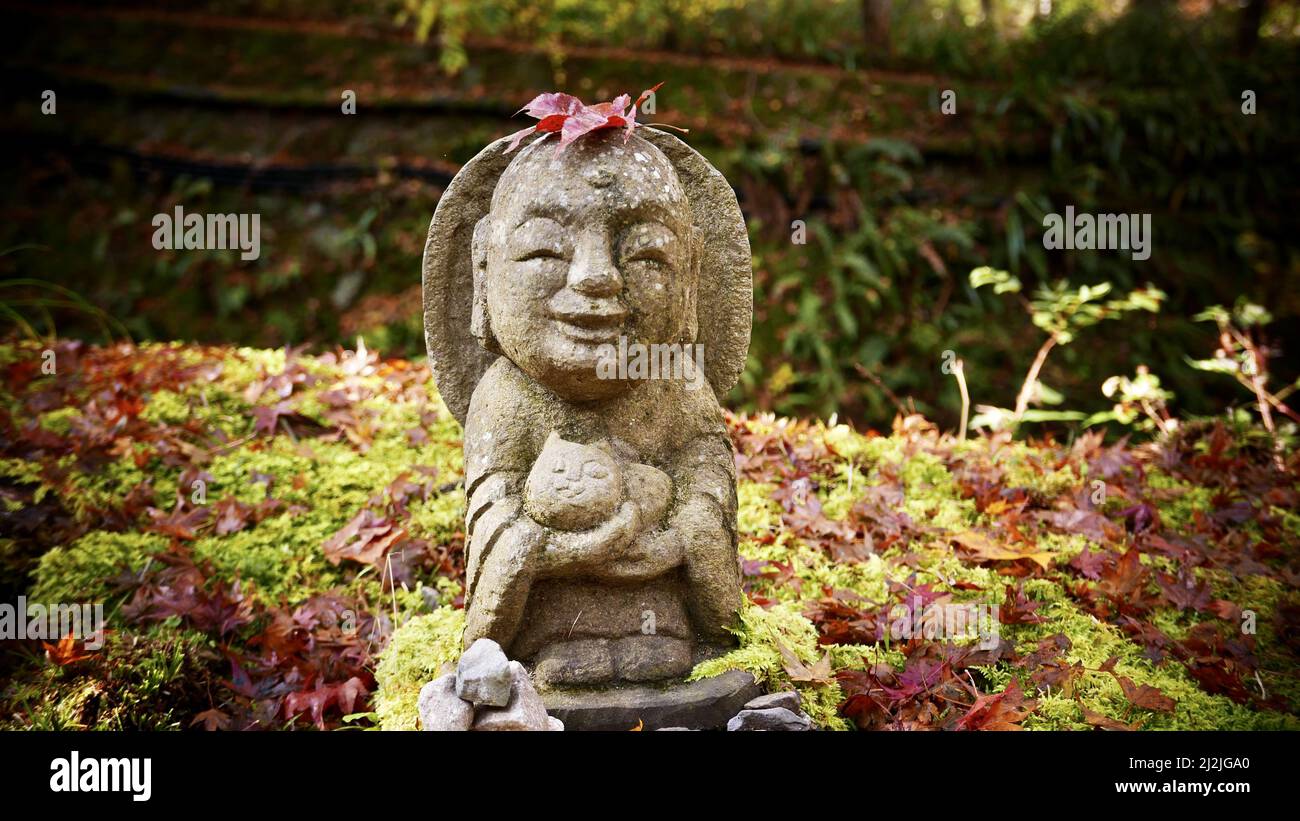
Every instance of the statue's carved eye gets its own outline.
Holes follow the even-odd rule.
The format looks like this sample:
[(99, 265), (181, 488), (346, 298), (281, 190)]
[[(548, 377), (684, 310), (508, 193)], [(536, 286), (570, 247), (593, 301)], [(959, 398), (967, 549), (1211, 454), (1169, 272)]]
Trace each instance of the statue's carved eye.
[(644, 263), (654, 266), (671, 266), (673, 261), (673, 253), (677, 245), (676, 235), (666, 226), (657, 222), (642, 222), (625, 231), (620, 248), (620, 255), (624, 263)]
[(589, 461), (584, 466), (584, 471), (586, 475), (592, 478), (603, 480), (608, 476), (608, 469), (596, 461)]
[(565, 258), (561, 251), (551, 248), (537, 248), (522, 252), (516, 256), (516, 261), (522, 262), (541, 259), (552, 259), (561, 260)]
[(667, 256), (661, 249), (654, 247), (646, 247), (637, 250), (627, 258), (627, 262), (641, 262), (656, 265), (665, 265), (670, 264)]
[(568, 244), (563, 227), (552, 219), (534, 216), (519, 225), (511, 235), (508, 247), (513, 261), (520, 262), (541, 259), (565, 259), (568, 255)]

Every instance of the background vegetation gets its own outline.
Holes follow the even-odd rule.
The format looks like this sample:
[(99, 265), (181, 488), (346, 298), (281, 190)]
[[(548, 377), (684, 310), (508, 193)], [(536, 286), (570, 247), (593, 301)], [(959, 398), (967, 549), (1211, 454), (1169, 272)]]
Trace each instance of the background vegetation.
[[(691, 128), (690, 141), (728, 175), (741, 196), (755, 250), (756, 322), (751, 362), (732, 406), (888, 424), (899, 402), (955, 427), (960, 396), (941, 366), (945, 350), (959, 356), (975, 403), (1009, 404), (1037, 347), (1028, 315), (1017, 304), (971, 288), (967, 273), (985, 264), (1020, 277), (1027, 293), (1057, 280), (1129, 290), (1151, 284), (1168, 296), (1159, 313), (1133, 314), (1052, 355), (1040, 375), (1066, 406), (1083, 414), (1107, 409), (1101, 382), (1143, 364), (1159, 376), (1180, 413), (1212, 413), (1244, 397), (1228, 380), (1207, 379), (1185, 363), (1214, 349), (1214, 327), (1191, 321), (1199, 311), (1244, 297), (1272, 312), (1264, 350), (1272, 357), (1297, 345), (1297, 203), (1296, 6), (1289, 3), (1055, 2), (935, 2), (885, 4), (799, 0), (634, 2), (630, 0), (402, 0), (393, 4), (211, 1), (143, 9), (122, 1), (75, 9), (23, 6), (5, 34), (4, 67), (29, 93), (10, 96), (0, 244), (0, 274), (59, 283), (120, 322), (132, 337), (273, 345), (341, 342), (364, 332), (371, 345), (405, 356), (422, 352), (415, 296), (423, 236), (442, 185), (485, 141), (519, 127), (508, 116), (539, 90), (561, 88), (595, 101), (664, 81), (653, 118)], [(151, 215), (183, 203), (189, 210), (261, 212), (264, 253), (250, 264), (230, 252), (156, 253), (149, 244)], [(1042, 214), (1070, 205), (1082, 211), (1153, 213), (1155, 248), (1146, 262), (1115, 252), (1047, 252), (1040, 242)], [(37, 290), (10, 287), (0, 293), (16, 307), (42, 302), (38, 331), (103, 338), (101, 323)], [(58, 114), (44, 117), (36, 104), (44, 88), (58, 89)], [(357, 91), (358, 115), (340, 114), (342, 90)], [(1297, 378), (1293, 364), (1274, 362), (1279, 385)], [(808, 225), (807, 244), (790, 242), (795, 219)], [(943, 91), (956, 92), (956, 114), (941, 113)], [(1245, 89), (1256, 93), (1257, 114), (1241, 113)]]
[[(0, 142), (0, 601), (103, 601), (112, 631), (100, 650), (74, 640), (8, 642), (0, 656), (0, 727), (47, 729), (414, 727), (413, 694), (458, 650), (464, 571), (461, 439), (422, 362), (419, 261), (430, 216), (445, 184), (487, 141), (523, 126), (511, 114), (541, 90), (561, 89), (595, 102), (663, 82), (652, 119), (677, 124), (737, 188), (755, 252), (755, 325), (750, 360), (726, 421), (737, 450), (744, 605), (734, 652), (695, 671), (743, 667), (774, 688), (797, 687), (819, 727), (874, 729), (1296, 729), (1300, 491), (1295, 433), (1300, 284), (1296, 3), (1156, 0), (753, 0), (222, 0), (29, 4), (0, 1), (12, 23), (0, 30), (8, 85)], [(155, 252), (150, 219), (179, 205), (189, 212), (260, 213), (262, 257), (242, 263), (234, 251)], [(1044, 251), (1041, 218), (1072, 204), (1078, 211), (1153, 214), (1153, 254)], [(1000, 637), (990, 646), (891, 635), (896, 606), (998, 605)], [(57, 113), (40, 113), (43, 90), (57, 90)], [(344, 90), (356, 92), (357, 114), (340, 113)]]

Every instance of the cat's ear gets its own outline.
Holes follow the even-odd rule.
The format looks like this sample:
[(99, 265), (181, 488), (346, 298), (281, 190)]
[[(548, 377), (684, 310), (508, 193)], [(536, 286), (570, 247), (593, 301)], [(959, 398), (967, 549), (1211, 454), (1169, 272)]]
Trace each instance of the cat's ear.
[(552, 430), (545, 441), (543, 448), (548, 448), (562, 441), (561, 438), (556, 430)]

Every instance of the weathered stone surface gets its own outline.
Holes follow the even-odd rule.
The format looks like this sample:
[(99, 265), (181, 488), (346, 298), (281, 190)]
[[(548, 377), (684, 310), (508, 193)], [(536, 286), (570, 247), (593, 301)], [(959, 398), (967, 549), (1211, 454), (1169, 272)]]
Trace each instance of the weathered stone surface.
[(692, 667), (692, 647), (688, 641), (658, 635), (639, 635), (622, 638), (612, 643), (613, 661), (619, 678), (624, 681), (637, 682), (655, 681), (685, 675)]
[(718, 676), (694, 682), (673, 684), (667, 687), (643, 685), (618, 685), (599, 690), (553, 690), (542, 693), (549, 712), (564, 721), (568, 730), (629, 730), (642, 721), (644, 730), (677, 727), (692, 729), (721, 729), (742, 706), (762, 691), (751, 675), (743, 671), (730, 671)]
[[(673, 136), (642, 128), (634, 135), (592, 132), (558, 151), (554, 139), (505, 154), (505, 141), (493, 143), (460, 171), (440, 200), (430, 229), (424, 262), (425, 329), (430, 361), (442, 398), (465, 427), (466, 547), (466, 645), (492, 638), (511, 657), (530, 663), (544, 688), (583, 685), (592, 693), (632, 693), (624, 684), (680, 680), (705, 645), (726, 645), (741, 599), (736, 547), (735, 459), (718, 402), (745, 366), (752, 312), (752, 264), (745, 225), (730, 185), (697, 153)], [(640, 694), (666, 710), (676, 703), (660, 690)], [(688, 704), (699, 689), (686, 687)]]
[(796, 714), (801, 711), (801, 698), (799, 693), (793, 690), (765, 694), (748, 702), (743, 706), (748, 710), (760, 710), (777, 707), (784, 708)]
[(625, 490), (622, 468), (614, 457), (599, 447), (582, 445), (565, 440), (552, 430), (528, 477), (525, 488), (525, 509), (534, 520), (544, 526), (567, 531), (586, 530), (613, 516), (623, 499)]
[(509, 661), (499, 645), (490, 639), (479, 639), (460, 657), (455, 680), (455, 689), (458, 696), (477, 705), (504, 706), (510, 701), (512, 679)]
[(565, 731), (565, 724), (560, 720), (553, 717), (548, 717), (548, 727), (549, 731)]
[(521, 625), (511, 650), (512, 656), (521, 660), (539, 659), (541, 650), (549, 645), (590, 638), (613, 639), (641, 634), (643, 627), (653, 628), (655, 635), (689, 640), (694, 637), (684, 599), (684, 589), (680, 581), (659, 581), (652, 586), (638, 585), (612, 585), (603, 580), (566, 579), (541, 580), (532, 587), (529, 618)]
[(545, 705), (533, 685), (525, 668), (518, 661), (510, 661), (509, 666), (513, 689), (508, 704), (502, 707), (479, 707), (472, 729), (476, 731), (547, 731), (553, 729)]
[(614, 673), (614, 661), (609, 640), (602, 639), (585, 639), (548, 645), (537, 657), (533, 674), (539, 686), (548, 687), (597, 683), (610, 680)]
[[(492, 206), (492, 196), (507, 167), (527, 153), (554, 153), (554, 140), (507, 154), (508, 137), (491, 143), (461, 169), (441, 197), (429, 230), (423, 257), (423, 295), (426, 342), (439, 393), (455, 417), (464, 424), (474, 388), (499, 354), (484, 347), (466, 322), (476, 304), (473, 262), (469, 252), (477, 225)], [(744, 369), (752, 321), (752, 260), (745, 223), (730, 184), (706, 159), (673, 135), (651, 128), (639, 128), (626, 147), (633, 160), (643, 141), (667, 158), (686, 191), (693, 225), (699, 230), (698, 340), (706, 348), (705, 373), (716, 395), (724, 397)], [(623, 140), (611, 130), (586, 136), (555, 157), (576, 166), (587, 158), (578, 148)]]
[(758, 710), (747, 709), (743, 710), (727, 722), (727, 731), (805, 731), (813, 729), (811, 720), (805, 715), (795, 713), (783, 707), (772, 707)]
[(471, 728), (474, 718), (473, 705), (456, 695), (456, 678), (454, 674), (445, 674), (425, 685), (420, 691), (418, 702), (421, 728), (426, 731), (466, 731)]

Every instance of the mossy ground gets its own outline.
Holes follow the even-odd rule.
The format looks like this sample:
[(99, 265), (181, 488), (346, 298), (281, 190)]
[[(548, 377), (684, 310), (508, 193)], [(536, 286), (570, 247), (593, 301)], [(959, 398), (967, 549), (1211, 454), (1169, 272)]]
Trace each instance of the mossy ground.
[[(67, 654), (34, 641), (5, 642), (2, 726), (13, 728), (143, 729), (344, 726), (416, 727), (415, 694), (459, 650), (463, 561), (460, 427), (441, 404), (425, 367), (360, 351), (323, 354), (169, 345), (96, 349), (60, 342), (53, 374), (41, 373), (43, 348), (30, 344), (0, 345), (2, 449), (0, 460), (0, 556), (6, 601), (103, 602), (111, 632), (103, 649)], [(958, 443), (917, 419), (901, 420), (891, 436), (761, 416), (729, 419), (738, 452), (740, 546), (747, 602), (734, 627), (738, 649), (695, 670), (697, 678), (731, 668), (749, 669), (770, 689), (797, 687), (817, 725), (826, 729), (972, 726), (967, 712), (978, 696), (1022, 692), (1031, 700), (1014, 723), (1029, 729), (1086, 729), (1105, 721), (1155, 729), (1298, 729), (1296, 549), (1300, 536), (1294, 454), (1279, 471), (1267, 449), (1218, 425), (1165, 447), (1109, 448), (1087, 437), (1068, 446), (984, 439)], [(893, 635), (891, 609), (917, 595), (927, 602), (1000, 606), (997, 647), (981, 651), (972, 639)], [(381, 544), (329, 540), (365, 510)], [(1146, 686), (1173, 700), (1172, 708), (1141, 706), (1130, 696)]]

